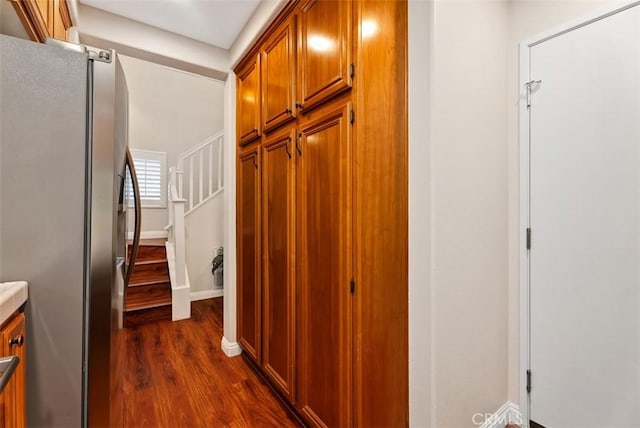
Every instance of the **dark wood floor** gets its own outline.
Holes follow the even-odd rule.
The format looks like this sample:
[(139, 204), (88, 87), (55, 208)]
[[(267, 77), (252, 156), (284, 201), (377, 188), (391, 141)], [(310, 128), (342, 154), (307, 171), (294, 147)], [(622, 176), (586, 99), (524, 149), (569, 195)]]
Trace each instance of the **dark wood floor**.
[(258, 377), (241, 357), (227, 358), (220, 348), (222, 325), (222, 298), (193, 302), (191, 319), (177, 322), (164, 321), (125, 330), (128, 353), (124, 368), (126, 375), (124, 386), (124, 427), (296, 427), (300, 426), (277, 399), (262, 380)]

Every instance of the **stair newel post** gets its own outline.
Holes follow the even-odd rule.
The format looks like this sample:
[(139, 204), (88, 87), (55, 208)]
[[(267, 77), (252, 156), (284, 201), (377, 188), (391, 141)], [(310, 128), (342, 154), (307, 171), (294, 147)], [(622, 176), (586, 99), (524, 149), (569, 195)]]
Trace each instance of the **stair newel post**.
[(179, 287), (186, 284), (185, 277), (186, 251), (185, 238), (184, 211), (185, 199), (179, 199), (174, 201), (174, 225), (173, 229), (176, 264), (175, 263), (176, 271), (176, 281)]
[(177, 192), (177, 198), (182, 199), (184, 198), (183, 193), (183, 186), (184, 164), (183, 159), (184, 158), (180, 157), (177, 162), (176, 177), (177, 181), (175, 181), (171, 182), (176, 184)]
[(174, 196), (172, 188), (176, 184), (177, 176), (175, 168), (170, 168), (168, 190), (167, 194), (169, 195), (168, 200), (168, 211), (169, 217), (168, 240), (171, 244), (175, 242), (174, 231), (175, 220), (174, 211)]

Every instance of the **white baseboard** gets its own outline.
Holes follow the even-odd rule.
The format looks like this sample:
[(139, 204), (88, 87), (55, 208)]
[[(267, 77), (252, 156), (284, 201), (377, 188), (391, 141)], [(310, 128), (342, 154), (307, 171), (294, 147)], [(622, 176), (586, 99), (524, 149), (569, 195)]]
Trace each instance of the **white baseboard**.
[[(141, 234), (141, 239), (161, 239), (168, 238), (168, 232), (163, 230), (164, 231), (142, 231)], [(129, 240), (133, 239), (133, 232), (128, 232), (128, 238)]]
[(213, 298), (222, 297), (223, 297), (223, 289), (219, 289), (221, 290), (208, 290), (191, 292), (190, 295), (191, 301), (196, 301)]
[(224, 335), (221, 341), (221, 348), (225, 355), (229, 357), (234, 357), (239, 355), (243, 352), (241, 348), (237, 342), (229, 342)]
[(519, 410), (519, 406), (509, 401), (508, 401), (500, 407), (497, 411), (492, 414), (487, 414), (477, 413), (473, 415), (473, 423), (480, 426), (480, 428), (502, 428), (511, 423), (523, 426), (522, 416)]

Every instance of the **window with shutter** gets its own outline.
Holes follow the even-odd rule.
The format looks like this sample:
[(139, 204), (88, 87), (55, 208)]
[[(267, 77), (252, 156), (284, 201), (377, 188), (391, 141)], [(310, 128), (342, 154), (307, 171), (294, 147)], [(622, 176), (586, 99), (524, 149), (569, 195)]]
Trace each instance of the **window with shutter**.
[[(131, 150), (141, 195), (141, 204), (142, 208), (166, 208), (167, 203), (166, 162), (166, 152), (160, 152), (141, 150)], [(133, 196), (129, 177), (127, 177), (127, 196), (131, 200)]]

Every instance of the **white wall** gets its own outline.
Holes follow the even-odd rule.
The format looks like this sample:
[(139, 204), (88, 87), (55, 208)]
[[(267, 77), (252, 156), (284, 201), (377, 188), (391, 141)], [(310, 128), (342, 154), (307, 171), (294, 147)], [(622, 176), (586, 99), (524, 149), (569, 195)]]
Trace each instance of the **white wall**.
[(257, 39), (268, 26), (269, 24), (286, 5), (288, 0), (262, 0), (245, 26), (233, 43), (229, 51), (229, 58), (230, 68), (235, 67), (240, 60)]
[(408, 159), (409, 247), (408, 273), (409, 315), (409, 407), (410, 427), (433, 427), (431, 420), (432, 386), (431, 377), (433, 360), (431, 342), (432, 333), (431, 286), (431, 198), (430, 163), (432, 119), (431, 112), (433, 25), (434, 16), (433, 3), (419, 0), (410, 0), (408, 4), (408, 143), (409, 155)]
[[(430, 307), (431, 316), (414, 315), (426, 328), (410, 335), (411, 417), (416, 426), (447, 427), (472, 427), (472, 414), (496, 411), (506, 400), (519, 403), (519, 377), (518, 208), (518, 43), (587, 14), (625, 2), (609, 0), (595, 1), (491, 1), (469, 1), (439, 0), (432, 3), (433, 41), (410, 31), (410, 63), (422, 53), (411, 50), (412, 43), (422, 43), (423, 49), (432, 48), (431, 57), (424, 57), (421, 64), (410, 66), (410, 86), (412, 72), (430, 61), (431, 81), (431, 134), (425, 150), (424, 135), (410, 134), (410, 165), (431, 165), (416, 171), (410, 169), (410, 236), (414, 242), (421, 240), (426, 230), (430, 237), (428, 245), (410, 246), (410, 288), (411, 307)], [(417, 116), (429, 123), (429, 106), (422, 105), (424, 116), (414, 113), (410, 95), (410, 118)], [(425, 256), (429, 262), (415, 267), (411, 259)], [(415, 362), (415, 355), (426, 355), (425, 362)], [(411, 222), (411, 218), (424, 218), (424, 223)], [(426, 290), (418, 288), (419, 283), (427, 285)], [(430, 402), (430, 409), (419, 403)], [(421, 92), (428, 97), (429, 87)], [(417, 326), (410, 316), (410, 326)]]
[(227, 356), (239, 355), (241, 350), (236, 340), (236, 321), (237, 297), (236, 293), (237, 275), (236, 252), (236, 125), (235, 117), (236, 107), (236, 84), (234, 72), (230, 72), (224, 86), (224, 139), (225, 143), (224, 158), (225, 165), (224, 172), (224, 178), (225, 188), (223, 197), (224, 211), (223, 227), (225, 255), (224, 260), (224, 278), (223, 323), (224, 327), (221, 347)]
[(518, 134), (518, 71), (519, 67), (518, 46), (520, 42), (529, 40), (541, 33), (553, 30), (593, 13), (614, 8), (630, 1), (604, 0), (556, 0), (552, 1), (536, 0), (517, 0), (510, 3), (508, 50), (507, 62), (508, 68), (508, 108), (507, 113), (508, 135), (509, 201), (508, 213), (509, 225), (509, 352), (509, 382), (508, 399), (515, 403), (519, 402), (519, 372), (527, 368), (519, 368), (519, 299), (518, 234), (518, 175), (519, 167)]
[(507, 398), (507, 338), (508, 318), (507, 295), (507, 183), (506, 64), (508, 24), (508, 3), (501, 1), (442, 1), (434, 4), (433, 86), (432, 90), (431, 203), (432, 228), (431, 232), (432, 342), (432, 425), (439, 428), (472, 426), (473, 413), (496, 411)]
[(211, 263), (218, 247), (223, 246), (223, 217), (224, 213), (223, 198), (222, 191), (185, 218), (186, 250), (186, 261), (191, 288), (191, 293), (195, 293), (213, 290), (213, 276), (211, 270)]
[[(77, 25), (81, 42), (105, 49), (112, 48), (123, 54), (198, 74), (224, 80), (229, 66), (229, 51), (216, 47), (148, 25), (81, 4), (77, 4), (78, 22), (73, 21)], [(75, 5), (71, 11), (76, 10)]]
[[(167, 168), (176, 166), (178, 156), (190, 148), (223, 129), (224, 107), (224, 82), (188, 73), (126, 56), (120, 55), (129, 90), (129, 114), (130, 138), (129, 143), (131, 148), (167, 152)], [(168, 222), (167, 209), (148, 208), (143, 210), (142, 231), (162, 231)]]

